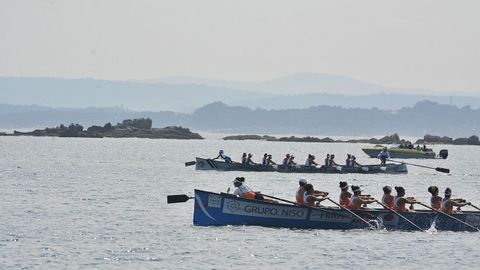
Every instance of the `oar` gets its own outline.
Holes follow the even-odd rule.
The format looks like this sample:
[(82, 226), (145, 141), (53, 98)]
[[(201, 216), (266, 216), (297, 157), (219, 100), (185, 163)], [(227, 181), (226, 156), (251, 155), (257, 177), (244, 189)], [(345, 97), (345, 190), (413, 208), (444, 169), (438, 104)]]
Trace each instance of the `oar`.
[(369, 227), (374, 228), (374, 226), (368, 222), (368, 221), (364, 219), (347, 208), (346, 208), (333, 200), (331, 198), (327, 198), (327, 200), (328, 200), (336, 205), (342, 209), (348, 212), (353, 216), (365, 223), (369, 225)]
[(446, 168), (436, 167), (432, 167), (421, 165), (415, 164), (404, 162), (402, 162), (394, 160), (388, 159), (388, 161), (399, 163), (402, 163), (407, 164), (413, 166), (421, 167), (424, 168), (433, 169), (439, 172), (445, 173), (449, 173), (450, 171), (450, 170)]
[(440, 211), (429, 206), (420, 202), (416, 202), (419, 204), (431, 210), (444, 215), (450, 218), (467, 226), (475, 230), (480, 231), (480, 229), (469, 224), (444, 212)]
[[(293, 204), (295, 205), (302, 206), (313, 209), (314, 210), (330, 213), (332, 213), (332, 211), (327, 210), (329, 209), (325, 209), (314, 207), (313, 207), (295, 202), (287, 200), (272, 196), (268, 195), (262, 194), (263, 196), (280, 201)], [(366, 223), (369, 227), (375, 229), (375, 227), (367, 221), (362, 218), (354, 213), (347, 209), (343, 209), (346, 210), (357, 218), (361, 220)], [(330, 200), (332, 199), (328, 198), (326, 199)], [(340, 208), (343, 208), (340, 206), (339, 204)]]
[(468, 205), (480, 211), (480, 208), (474, 205), (470, 204)]
[(377, 200), (374, 201), (376, 202), (382, 206), (386, 209), (395, 214), (401, 218), (406, 221), (420, 231), (425, 231), (422, 229), (414, 223), (402, 215), (400, 214), (396, 211), (390, 208), (384, 204), (380, 202)]
[(193, 199), (195, 197), (190, 197), (184, 194), (180, 194), (182, 195), (168, 195), (167, 198), (167, 203), (180, 203), (188, 201), (189, 199)]
[(196, 161), (188, 161), (190, 162), (185, 162), (185, 166), (188, 167), (186, 166), (191, 166), (196, 164)]

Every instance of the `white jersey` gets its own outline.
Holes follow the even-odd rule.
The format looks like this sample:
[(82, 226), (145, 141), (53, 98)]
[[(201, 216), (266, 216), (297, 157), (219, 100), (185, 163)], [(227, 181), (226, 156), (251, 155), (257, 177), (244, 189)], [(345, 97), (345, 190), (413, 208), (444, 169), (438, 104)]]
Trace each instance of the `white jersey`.
[(240, 185), (242, 186), (237, 187), (235, 191), (234, 190), (233, 195), (235, 195), (241, 197), (245, 194), (251, 192), (253, 192), (253, 190), (246, 185), (244, 184)]

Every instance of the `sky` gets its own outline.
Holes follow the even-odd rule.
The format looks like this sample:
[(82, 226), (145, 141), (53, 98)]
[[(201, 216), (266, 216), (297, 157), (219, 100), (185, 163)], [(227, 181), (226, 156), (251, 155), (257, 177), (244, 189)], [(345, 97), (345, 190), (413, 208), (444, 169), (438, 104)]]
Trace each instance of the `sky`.
[(480, 94), (480, 1), (407, 0), (401, 1), (378, 0), (287, 1), (274, 0), (254, 1), (246, 0), (238, 1), (218, 0), (187, 1), (105, 0), (51, 1), (0, 0), (0, 76), (87, 78), (114, 80), (141, 80), (175, 76), (186, 76), (235, 81), (263, 81), (300, 72), (324, 73), (346, 76), (390, 87), (432, 89), (449, 94), (458, 92)]

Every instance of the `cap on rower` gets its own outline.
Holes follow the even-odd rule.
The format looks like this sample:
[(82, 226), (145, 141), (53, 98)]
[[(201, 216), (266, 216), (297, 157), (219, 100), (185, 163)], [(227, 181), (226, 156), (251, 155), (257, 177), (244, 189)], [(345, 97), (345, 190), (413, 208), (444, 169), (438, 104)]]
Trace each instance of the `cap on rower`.
[(299, 184), (301, 185), (305, 185), (309, 182), (304, 178), (300, 178), (299, 180)]
[(351, 188), (354, 193), (359, 192), (363, 191), (362, 190), (359, 186), (351, 186)]

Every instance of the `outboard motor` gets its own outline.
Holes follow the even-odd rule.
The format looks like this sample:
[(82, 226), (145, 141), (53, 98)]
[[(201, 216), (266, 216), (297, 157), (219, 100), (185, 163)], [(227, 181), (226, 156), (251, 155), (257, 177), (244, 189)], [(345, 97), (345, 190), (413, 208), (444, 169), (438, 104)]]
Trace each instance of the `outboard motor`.
[(444, 149), (442, 149), (441, 151), (440, 149), (439, 155), (441, 158), (446, 159), (447, 159), (448, 155), (448, 150)]

